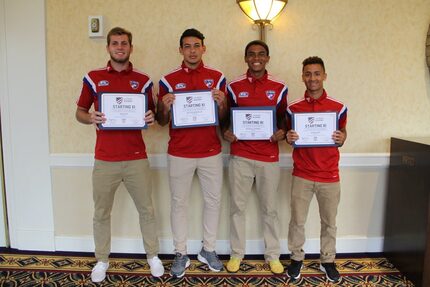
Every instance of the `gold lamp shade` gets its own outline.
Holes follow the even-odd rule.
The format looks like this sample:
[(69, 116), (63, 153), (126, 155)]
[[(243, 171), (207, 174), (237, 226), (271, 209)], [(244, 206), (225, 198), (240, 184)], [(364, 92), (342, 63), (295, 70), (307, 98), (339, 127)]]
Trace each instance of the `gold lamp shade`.
[(287, 4), (288, 0), (236, 0), (242, 11), (252, 20), (257, 24), (270, 24), (273, 19), (277, 17)]

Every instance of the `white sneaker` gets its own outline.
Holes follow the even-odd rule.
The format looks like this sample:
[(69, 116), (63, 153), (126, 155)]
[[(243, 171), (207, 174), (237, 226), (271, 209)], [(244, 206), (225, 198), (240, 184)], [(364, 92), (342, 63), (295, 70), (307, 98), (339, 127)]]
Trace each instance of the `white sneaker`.
[(156, 256), (155, 256), (151, 259), (147, 259), (147, 261), (150, 267), (151, 275), (155, 277), (161, 277), (164, 273), (164, 267), (161, 260)]
[(94, 283), (100, 282), (104, 280), (106, 276), (106, 271), (107, 271), (109, 267), (109, 263), (107, 261), (107, 263), (100, 261), (99, 260), (95, 266), (94, 266), (92, 270), (91, 277), (92, 282), (96, 282)]

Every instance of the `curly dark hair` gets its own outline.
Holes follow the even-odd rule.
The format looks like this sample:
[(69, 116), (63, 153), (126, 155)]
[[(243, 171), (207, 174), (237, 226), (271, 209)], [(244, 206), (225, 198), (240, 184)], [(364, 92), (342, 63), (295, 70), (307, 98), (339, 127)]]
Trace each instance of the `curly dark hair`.
[(305, 66), (313, 64), (318, 64), (322, 66), (324, 73), (325, 71), (325, 66), (323, 61), (320, 57), (316, 56), (312, 56), (307, 58), (302, 62), (303, 66), (302, 71), (303, 71)]

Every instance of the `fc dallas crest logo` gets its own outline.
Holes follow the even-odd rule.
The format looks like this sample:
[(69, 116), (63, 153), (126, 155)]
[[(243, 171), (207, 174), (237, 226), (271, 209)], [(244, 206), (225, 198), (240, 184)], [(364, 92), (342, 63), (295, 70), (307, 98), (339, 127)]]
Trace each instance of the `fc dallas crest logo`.
[(209, 88), (213, 88), (212, 87), (214, 83), (214, 80), (212, 79), (205, 79), (204, 81), (205, 85)]
[(132, 88), (132, 89), (136, 90), (139, 86), (139, 82), (135, 81), (130, 81), (130, 85)]
[(266, 91), (266, 95), (269, 100), (272, 100), (273, 99), (275, 95), (275, 91), (271, 90), (267, 90), (269, 91)]

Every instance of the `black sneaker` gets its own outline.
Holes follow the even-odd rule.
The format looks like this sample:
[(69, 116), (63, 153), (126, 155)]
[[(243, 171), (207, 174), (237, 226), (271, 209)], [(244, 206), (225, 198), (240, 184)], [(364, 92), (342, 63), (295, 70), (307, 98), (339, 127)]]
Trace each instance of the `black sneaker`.
[(325, 273), (328, 280), (332, 282), (336, 282), (339, 281), (340, 277), (340, 275), (336, 268), (336, 267), (335, 263), (321, 263), (320, 266), (320, 270), (324, 272)]
[(301, 275), (300, 272), (300, 271), (303, 267), (303, 261), (297, 261), (292, 259), (291, 262), (291, 263), (287, 268), (287, 276), (295, 280), (299, 279)]

